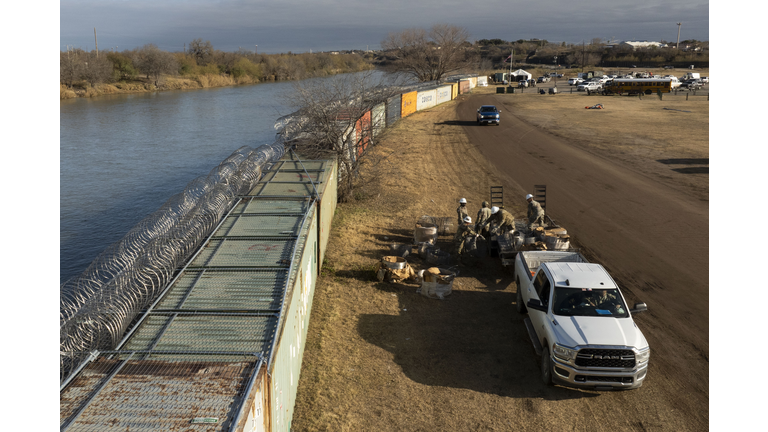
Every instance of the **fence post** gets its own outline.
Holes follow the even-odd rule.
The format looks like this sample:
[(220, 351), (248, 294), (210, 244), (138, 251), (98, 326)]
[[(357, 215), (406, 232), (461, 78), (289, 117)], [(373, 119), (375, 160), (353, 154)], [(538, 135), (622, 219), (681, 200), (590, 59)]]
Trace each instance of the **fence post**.
[(688, 101), (688, 97), (689, 95), (687, 92), (686, 94), (686, 101)]

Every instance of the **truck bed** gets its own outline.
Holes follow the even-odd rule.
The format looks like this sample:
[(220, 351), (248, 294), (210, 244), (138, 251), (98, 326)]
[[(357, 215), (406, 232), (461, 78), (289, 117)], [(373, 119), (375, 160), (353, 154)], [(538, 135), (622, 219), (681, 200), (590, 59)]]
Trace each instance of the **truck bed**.
[(542, 263), (551, 262), (567, 262), (588, 263), (585, 257), (578, 252), (560, 251), (523, 251), (516, 254), (520, 259), (522, 264), (526, 271), (525, 272), (529, 280), (531, 280)]

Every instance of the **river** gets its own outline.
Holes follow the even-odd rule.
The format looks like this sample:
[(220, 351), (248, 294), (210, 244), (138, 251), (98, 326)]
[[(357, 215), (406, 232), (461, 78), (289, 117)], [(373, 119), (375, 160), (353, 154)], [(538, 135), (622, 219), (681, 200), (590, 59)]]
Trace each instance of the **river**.
[(236, 150), (245, 145), (252, 147), (273, 143), (275, 136), (274, 122), (277, 118), (293, 111), (282, 101), (293, 89), (291, 81), (244, 86), (185, 91), (173, 91), (62, 100), (60, 106), (60, 283), (80, 274), (109, 245), (119, 240), (138, 222), (159, 208), (172, 196), (183, 191), (188, 182), (199, 176), (205, 175)]

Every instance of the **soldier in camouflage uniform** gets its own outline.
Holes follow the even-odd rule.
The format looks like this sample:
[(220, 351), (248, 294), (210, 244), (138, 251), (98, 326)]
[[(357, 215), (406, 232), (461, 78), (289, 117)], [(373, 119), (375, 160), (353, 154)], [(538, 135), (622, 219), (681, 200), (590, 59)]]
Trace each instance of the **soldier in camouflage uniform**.
[(528, 228), (530, 231), (533, 227), (533, 224), (537, 223), (543, 226), (545, 213), (541, 206), (537, 201), (533, 200), (533, 195), (529, 194), (525, 197), (528, 202), (527, 214), (528, 222)]
[(491, 209), (487, 201), (483, 201), (482, 207), (478, 212), (475, 227), (475, 231), (479, 234), (483, 235), (483, 237), (488, 237), (488, 232), (487, 228), (483, 230), (483, 226), (487, 220), (491, 217)]
[(491, 217), (483, 224), (483, 229), (491, 223), (495, 223), (495, 227), (490, 233), (500, 235), (506, 232), (510, 232), (515, 230), (514, 217), (512, 214), (503, 209), (494, 206), (491, 209)]
[(459, 200), (460, 205), (457, 209), (458, 220), (458, 224), (456, 225), (460, 226), (463, 222), (464, 218), (468, 216), (468, 211), (466, 205), (467, 205), (467, 201), (464, 197)]
[(456, 248), (457, 254), (460, 258), (463, 253), (464, 253), (465, 249), (465, 243), (469, 236), (475, 236), (476, 234), (472, 227), (471, 222), (471, 217), (466, 216), (463, 221), (459, 225), (456, 233), (453, 240)]

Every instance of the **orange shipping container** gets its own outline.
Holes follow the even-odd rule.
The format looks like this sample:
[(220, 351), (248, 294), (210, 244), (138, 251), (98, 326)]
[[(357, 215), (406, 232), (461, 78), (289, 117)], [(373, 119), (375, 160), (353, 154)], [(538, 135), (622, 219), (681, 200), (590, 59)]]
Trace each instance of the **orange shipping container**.
[(410, 114), (416, 112), (417, 104), (417, 91), (402, 94), (401, 109), (401, 117), (405, 117)]
[(371, 130), (371, 111), (367, 111), (355, 124), (355, 130), (357, 135), (357, 141), (355, 144), (357, 147), (357, 157), (359, 158), (367, 149), (369, 143)]

